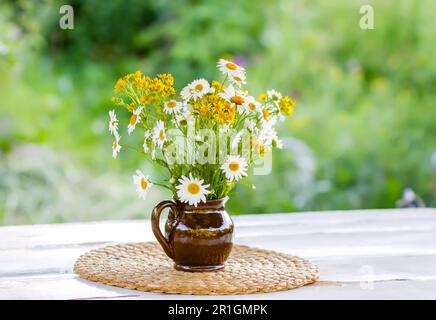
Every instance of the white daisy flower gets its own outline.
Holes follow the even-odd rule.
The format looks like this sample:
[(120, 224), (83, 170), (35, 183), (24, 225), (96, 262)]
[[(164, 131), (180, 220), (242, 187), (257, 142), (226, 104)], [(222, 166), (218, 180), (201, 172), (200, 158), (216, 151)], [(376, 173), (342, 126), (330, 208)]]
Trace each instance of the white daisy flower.
[(203, 185), (204, 180), (200, 180), (193, 177), (190, 172), (189, 177), (183, 176), (178, 180), (180, 183), (176, 188), (178, 189), (177, 194), (181, 202), (187, 203), (196, 207), (199, 202), (206, 202), (206, 196), (211, 192), (207, 189), (210, 185)]
[(210, 92), (211, 88), (210, 85), (207, 80), (203, 79), (197, 79), (192, 82), (182, 89), (181, 93), (183, 100), (187, 101), (191, 99), (197, 100), (197, 99)]
[(266, 122), (262, 128), (262, 129), (258, 130), (257, 132), (256, 147), (257, 151), (260, 155), (262, 157), (268, 152), (272, 149), (272, 147), (282, 148), (283, 144), (281, 140), (278, 138), (276, 130), (274, 129), (272, 124)]
[(265, 105), (260, 111), (259, 115), (260, 121), (261, 119), (262, 124), (266, 124), (267, 123), (271, 120), (272, 116), (271, 117), (271, 112)]
[(246, 77), (244, 73), (238, 73), (240, 74), (229, 75), (229, 81), (234, 85), (238, 87), (239, 87), (244, 84), (246, 84)]
[(254, 135), (257, 137), (254, 139), (253, 146), (253, 151), (255, 151), (262, 157), (272, 149), (272, 142), (268, 134), (266, 133), (264, 128), (260, 129), (255, 130)]
[(189, 84), (183, 88), (180, 93), (183, 100), (186, 101), (190, 100), (192, 97), (192, 88), (190, 84)]
[(249, 130), (252, 131), (255, 129), (256, 125), (256, 121), (255, 121), (251, 119), (246, 119), (244, 123), (244, 127)]
[(143, 106), (139, 106), (136, 110), (134, 110), (129, 122), (128, 129), (128, 134), (130, 135), (133, 131), (140, 120), (140, 114), (143, 108)]
[(163, 121), (162, 120), (158, 120), (154, 129), (154, 133), (153, 138), (154, 141), (161, 150), (163, 147), (164, 142), (167, 140), (166, 137), (165, 126)]
[(278, 119), (276, 114), (274, 114), (268, 106), (263, 106), (265, 107), (262, 107), (259, 114), (259, 118), (261, 121), (262, 125), (265, 125), (272, 126), (276, 124), (277, 120)]
[(109, 130), (111, 134), (116, 135), (118, 134), (118, 120), (115, 113), (115, 110), (112, 110), (110, 111), (109, 112), (110, 119), (109, 124)]
[(247, 92), (245, 92), (231, 85), (224, 89), (223, 88), (223, 92), (219, 93), (219, 96), (223, 98), (229, 102), (240, 107), (242, 107), (245, 102), (247, 98)]
[(226, 162), (221, 166), (221, 170), (224, 172), (226, 177), (230, 182), (234, 180), (238, 181), (238, 180), (247, 175), (247, 163), (245, 159), (244, 158), (237, 155), (229, 155), (227, 158)]
[(176, 114), (175, 120), (178, 124), (183, 126), (193, 122), (194, 120), (194, 116), (192, 112), (188, 110), (185, 110), (184, 112), (180, 114)]
[(261, 104), (257, 101), (256, 101), (254, 97), (250, 96), (248, 96), (245, 100), (244, 104), (243, 105), (244, 109), (248, 112), (260, 112), (261, 110)]
[(275, 143), (279, 142), (279, 139), (276, 131), (271, 124), (267, 123), (268, 124), (265, 124), (259, 133), (259, 140), (262, 144), (269, 145), (273, 144), (273, 141), (277, 142)]
[(164, 112), (167, 114), (174, 114), (182, 109), (182, 103), (179, 102), (175, 100), (170, 100), (164, 103)]
[(184, 111), (182, 112), (188, 111), (192, 113), (194, 110), (193, 106), (191, 106), (193, 105), (185, 101), (183, 103), (183, 109)]
[(150, 130), (146, 130), (144, 134), (144, 138), (143, 147), (144, 153), (147, 153), (149, 149), (148, 145), (148, 141), (151, 136), (151, 134)]
[(114, 159), (116, 159), (118, 154), (120, 151), (122, 147), (119, 143), (121, 138), (117, 132), (114, 137), (115, 137), (115, 139), (112, 146), (112, 154)]
[(275, 90), (268, 90), (267, 93), (268, 99), (272, 100), (273, 101), (277, 104), (282, 98), (282, 94)]
[(230, 77), (236, 75), (243, 76), (245, 79), (245, 69), (231, 61), (223, 59), (220, 59), (217, 64), (218, 69), (225, 75), (229, 76)]
[(148, 191), (153, 185), (149, 180), (149, 177), (144, 175), (140, 170), (136, 170), (136, 175), (133, 176), (133, 181), (136, 187), (136, 191), (138, 194), (139, 198), (145, 199)]

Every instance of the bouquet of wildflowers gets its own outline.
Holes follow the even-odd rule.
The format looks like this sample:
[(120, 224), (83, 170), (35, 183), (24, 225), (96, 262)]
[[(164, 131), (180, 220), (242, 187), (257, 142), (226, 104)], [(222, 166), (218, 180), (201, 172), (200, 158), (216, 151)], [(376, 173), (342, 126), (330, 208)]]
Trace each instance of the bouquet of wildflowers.
[[(138, 169), (133, 177), (138, 195), (144, 199), (147, 192), (154, 184), (171, 190), (174, 198), (194, 206), (209, 199), (220, 199), (228, 195), (237, 181), (247, 175), (248, 168), (261, 159), (274, 147), (280, 147), (281, 143), (274, 127), (279, 120), (292, 115), (296, 104), (294, 100), (274, 90), (263, 92), (257, 100), (242, 87), (247, 83), (245, 69), (231, 61), (220, 59), (217, 66), (223, 74), (223, 80), (209, 82), (204, 79), (194, 80), (177, 93), (173, 86), (174, 80), (171, 74), (160, 74), (154, 78), (144, 75), (139, 71), (120, 78), (115, 85), (113, 101), (116, 105), (126, 108), (131, 114), (127, 129), (128, 136), (139, 132), (143, 137), (142, 148), (134, 148), (146, 158), (165, 168), (168, 172), (168, 179), (164, 181), (154, 181)], [(114, 137), (112, 157), (116, 158), (123, 146), (115, 110), (109, 112), (110, 117), (109, 130)]]

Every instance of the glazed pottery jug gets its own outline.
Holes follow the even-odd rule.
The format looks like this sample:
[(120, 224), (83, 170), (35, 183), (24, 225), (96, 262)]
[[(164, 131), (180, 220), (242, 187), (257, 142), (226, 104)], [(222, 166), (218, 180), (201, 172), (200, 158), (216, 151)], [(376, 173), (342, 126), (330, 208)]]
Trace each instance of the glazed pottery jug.
[[(227, 198), (215, 200), (207, 200), (205, 203), (201, 202), (195, 206), (186, 204), (177, 200), (173, 201), (162, 201), (153, 209), (152, 216), (152, 229), (155, 236), (166, 253), (175, 263), (175, 269), (185, 271), (212, 271), (222, 269), (231, 251), (233, 244), (233, 234), (234, 226), (232, 220), (224, 208)], [(161, 213), (165, 208), (169, 208), (168, 218), (165, 224), (165, 235), (163, 235), (159, 227), (159, 221)]]

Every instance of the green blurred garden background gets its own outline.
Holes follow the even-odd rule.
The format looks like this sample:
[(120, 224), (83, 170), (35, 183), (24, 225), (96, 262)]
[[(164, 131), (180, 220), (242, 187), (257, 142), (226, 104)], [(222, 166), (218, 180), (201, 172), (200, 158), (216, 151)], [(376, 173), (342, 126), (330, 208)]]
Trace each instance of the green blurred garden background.
[[(395, 207), (405, 188), (410, 187), (430, 206), (436, 205), (436, 18), (436, 0), (390, 0), (381, 1), (339, 0), (286, 1), (218, 0), (213, 1), (125, 0), (43, 1), (1, 0), (0, 5), (0, 224), (41, 223), (111, 219), (144, 218), (155, 204), (169, 195), (155, 188), (146, 201), (138, 200), (131, 180), (135, 169), (154, 170), (134, 153), (122, 152), (117, 160), (111, 158), (111, 138), (107, 131), (108, 111), (114, 107), (110, 100), (115, 79), (138, 69), (148, 74), (173, 73), (179, 89), (192, 79), (217, 77), (216, 62), (221, 57), (236, 58), (247, 64), (248, 88), (259, 95), (264, 88), (276, 88), (299, 102), (294, 117), (280, 127), (279, 134), (286, 138), (288, 149), (273, 152), (273, 174), (249, 178), (257, 189), (240, 186), (231, 195), (228, 211), (234, 214)], [(75, 15), (73, 30), (61, 30), (59, 7), (64, 4), (72, 5)], [(374, 30), (361, 30), (359, 7), (370, 3), (374, 9)]]

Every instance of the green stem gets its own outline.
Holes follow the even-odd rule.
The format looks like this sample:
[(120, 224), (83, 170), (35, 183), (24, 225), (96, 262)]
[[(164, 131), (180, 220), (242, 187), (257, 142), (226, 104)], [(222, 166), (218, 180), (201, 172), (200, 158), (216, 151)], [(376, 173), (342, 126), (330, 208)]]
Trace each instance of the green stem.
[(174, 188), (173, 188), (162, 183), (157, 182), (150, 180), (150, 181), (152, 184), (157, 185), (161, 187), (165, 188), (173, 192), (174, 192)]

